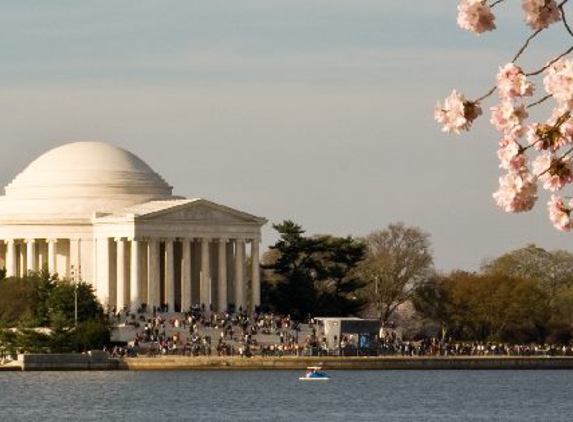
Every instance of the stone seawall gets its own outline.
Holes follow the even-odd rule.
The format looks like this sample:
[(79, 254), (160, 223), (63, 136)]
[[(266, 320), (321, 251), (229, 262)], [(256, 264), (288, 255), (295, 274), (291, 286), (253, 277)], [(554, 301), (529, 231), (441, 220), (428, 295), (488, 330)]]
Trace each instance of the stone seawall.
[(84, 354), (22, 354), (18, 356), (18, 363), (22, 371), (49, 371), (72, 370), (111, 370), (118, 369), (118, 363), (117, 359), (111, 359), (108, 353), (97, 351), (91, 351)]
[(119, 363), (119, 369), (132, 370), (191, 370), (198, 369), (229, 370), (304, 369), (310, 366), (321, 366), (327, 369), (356, 370), (446, 370), (450, 369), (475, 370), (546, 369), (573, 369), (573, 357), (407, 357), (322, 357), (318, 358), (298, 357), (255, 357), (251, 358), (231, 357), (167, 357), (141, 358), (126, 358)]
[(501, 370), (524, 369), (532, 370), (539, 369), (573, 369), (573, 357), (281, 357), (255, 357), (251, 358), (231, 357), (186, 357), (172, 356), (127, 358), (118, 360), (110, 358), (107, 353), (94, 351), (87, 354), (33, 354), (19, 355), (17, 362), (13, 362), (9, 365), (0, 365), (0, 370), (47, 371), (80, 370), (264, 370), (303, 370), (310, 366), (321, 366), (328, 370)]

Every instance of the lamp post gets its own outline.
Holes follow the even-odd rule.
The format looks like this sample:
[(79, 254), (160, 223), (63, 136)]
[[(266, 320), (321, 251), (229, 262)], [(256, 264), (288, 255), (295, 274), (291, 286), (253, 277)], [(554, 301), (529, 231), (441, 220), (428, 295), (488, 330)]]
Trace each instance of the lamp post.
[(78, 320), (78, 289), (79, 283), (81, 279), (81, 239), (78, 239), (78, 249), (77, 258), (78, 260), (77, 271), (73, 271), (74, 266), (72, 264), (72, 274), (74, 278), (74, 282), (75, 286), (74, 291), (74, 319), (75, 327), (77, 330)]
[(78, 320), (78, 285), (76, 281), (75, 285), (74, 294), (74, 306), (75, 304), (74, 311), (74, 316), (75, 328), (77, 328)]
[(77, 269), (72, 265), (71, 268), (71, 273), (72, 279), (74, 283), (74, 325), (77, 329), (78, 321), (78, 293), (79, 281), (81, 278), (81, 265), (78, 265)]

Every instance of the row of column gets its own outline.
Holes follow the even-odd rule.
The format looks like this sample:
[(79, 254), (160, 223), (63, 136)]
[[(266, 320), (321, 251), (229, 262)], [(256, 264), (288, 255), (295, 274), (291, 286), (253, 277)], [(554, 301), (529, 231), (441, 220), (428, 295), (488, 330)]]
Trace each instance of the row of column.
[[(182, 310), (187, 310), (194, 304), (201, 304), (219, 311), (227, 309), (229, 303), (233, 303), (236, 309), (256, 306), (260, 305), (260, 285), (259, 244), (257, 240), (234, 239), (212, 239), (208, 238), (190, 239), (137, 239), (115, 238), (116, 248), (116, 286), (115, 304), (119, 310), (126, 306), (136, 309), (144, 302), (151, 306), (160, 306), (161, 295), (170, 312), (175, 310), (175, 303)], [(246, 275), (245, 271), (247, 242), (251, 243), (251, 264)], [(192, 297), (194, 274), (198, 274), (195, 278), (199, 293), (198, 297)], [(145, 298), (142, 291), (142, 278), (147, 280), (147, 293)], [(175, 256), (175, 242), (180, 243), (180, 254)], [(246, 297), (248, 278), (250, 282), (250, 298)], [(200, 267), (193, 272), (193, 255), (197, 258), (194, 263)], [(232, 264), (232, 280), (228, 272), (230, 260)], [(216, 243), (215, 252), (212, 257), (211, 243)], [(228, 290), (232, 290), (235, 297), (229, 297)], [(216, 277), (212, 277), (212, 270), (216, 270)]]
[[(25, 276), (30, 272), (34, 272), (40, 270), (46, 265), (50, 273), (57, 273), (56, 264), (56, 247), (57, 239), (38, 239), (9, 239), (4, 241), (5, 249), (5, 260), (6, 276), (10, 277), (15, 276)], [(43, 244), (47, 244), (47, 258), (45, 254)]]
[[(95, 240), (104, 246), (100, 249), (88, 241), (83, 249), (80, 239), (8, 239), (0, 242), (0, 265), (5, 267), (7, 276), (23, 276), (47, 267), (51, 274), (59, 273), (62, 277), (75, 276), (82, 278), (79, 273), (82, 263), (87, 264), (93, 259), (93, 265), (85, 265), (84, 279), (95, 287), (100, 300), (119, 309), (126, 305), (134, 309), (144, 302), (151, 306), (159, 306), (163, 300), (173, 312), (176, 302), (182, 311), (197, 303), (211, 306), (218, 311), (227, 309), (229, 303), (235, 304), (235, 309), (260, 306), (260, 283), (259, 244), (257, 240), (245, 239), (206, 238), (192, 239), (169, 239), (149, 238), (143, 239), (105, 238)], [(250, 243), (250, 268), (245, 268), (247, 260), (246, 247)], [(250, 280), (250, 297), (247, 297), (247, 284)], [(174, 245), (180, 244), (176, 258)], [(115, 252), (109, 245), (115, 242)]]

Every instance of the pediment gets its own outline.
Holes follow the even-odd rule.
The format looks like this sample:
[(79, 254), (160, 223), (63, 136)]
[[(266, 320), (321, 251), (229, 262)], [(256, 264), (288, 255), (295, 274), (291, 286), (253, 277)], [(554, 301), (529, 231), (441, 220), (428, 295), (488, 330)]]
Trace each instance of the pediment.
[(141, 216), (141, 220), (150, 221), (173, 222), (205, 223), (216, 224), (229, 224), (262, 223), (261, 218), (236, 210), (205, 201), (205, 202), (187, 204), (158, 212), (149, 215)]

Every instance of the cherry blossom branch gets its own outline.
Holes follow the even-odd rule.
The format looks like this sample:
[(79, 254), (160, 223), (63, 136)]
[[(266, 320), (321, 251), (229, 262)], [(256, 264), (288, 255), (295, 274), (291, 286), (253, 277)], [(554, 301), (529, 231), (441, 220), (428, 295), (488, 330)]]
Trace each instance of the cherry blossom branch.
[(567, 49), (567, 50), (550, 61), (544, 66), (541, 68), (535, 71), (531, 72), (525, 74), (525, 76), (535, 76), (540, 74), (548, 68), (553, 64), (562, 58), (573, 52), (573, 46), (572, 46)]
[[(545, 29), (538, 29), (529, 36), (514, 56), (511, 61), (513, 64), (517, 61), (530, 45), (531, 41), (541, 33)], [(525, 76), (535, 76), (540, 74), (547, 69), (547, 68), (560, 59), (573, 51), (573, 46), (550, 61), (546, 65), (539, 69), (525, 74)], [(573, 31), (568, 24), (566, 20), (566, 14), (563, 8), (564, 6), (570, 0), (563, 0), (558, 6), (562, 16), (563, 23), (570, 35), (573, 36)], [(497, 87), (494, 87), (485, 94), (473, 101), (477, 104), (492, 95), (495, 91)], [(490, 7), (494, 7), (496, 5), (501, 3), (506, 0), (498, 0), (492, 3)], [(546, 98), (540, 99), (540, 103), (546, 100)], [(529, 108), (539, 103), (533, 103)]]
[(485, 94), (478, 98), (472, 101), (474, 103), (478, 103), (482, 101), (490, 96), (496, 91), (497, 87), (494, 86)]
[(564, 6), (569, 0), (563, 0), (558, 6), (559, 9), (561, 14), (563, 24), (565, 27), (568, 33), (573, 37), (573, 32), (570, 27), (566, 19), (566, 14), (563, 8)]
[(562, 156), (557, 159), (560, 160), (561, 160), (565, 158), (572, 153), (573, 153), (573, 147), (570, 148), (570, 149), (563, 154), (562, 155)]
[[(547, 126), (544, 131), (546, 137), (552, 131), (558, 130), (571, 116), (571, 111), (565, 111), (557, 120), (552, 126)], [(545, 140), (543, 136), (539, 136), (539, 139), (527, 146), (522, 145), (516, 141), (519, 146), (520, 153), (525, 153), (528, 149), (533, 148), (538, 144), (541, 143)], [(573, 147), (572, 150), (568, 151), (564, 156), (559, 158), (562, 159), (573, 150)], [(544, 99), (551, 97), (552, 96), (546, 96)], [(540, 174), (544, 174), (544, 172)]]
[(531, 41), (540, 33), (545, 29), (538, 29), (527, 38), (525, 42), (522, 46), (518, 51), (511, 61), (511, 62), (515, 62), (524, 52), (528, 47)]
[[(513, 63), (519, 59), (519, 58), (525, 51), (529, 46), (530, 42), (540, 33), (544, 30), (543, 29), (539, 29), (529, 36), (521, 47), (514, 56), (511, 61)], [(473, 101), (476, 103), (480, 102), (492, 95), (495, 92), (496, 88), (495, 86), (485, 94)], [(498, 1), (493, 4), (495, 5), (505, 0), (498, 0)], [(540, 73), (546, 69), (541, 69), (538, 73), (533, 73), (536, 74)], [(530, 76), (528, 73), (526, 76)], [(565, 0), (563, 1), (569, 1)], [(564, 53), (567, 54), (569, 53)]]
[(544, 102), (553, 96), (549, 94), (548, 94), (538, 100), (526, 106), (528, 109), (536, 106)]
[(490, 6), (490, 8), (494, 8), (497, 5), (505, 1), (506, 0), (497, 0), (493, 2)]
[[(516, 63), (526, 56), (534, 40), (541, 32), (560, 21), (567, 34), (559, 33), (573, 40), (573, 20), (568, 20), (567, 11), (572, 13), (570, 0), (522, 0), (522, 8), (525, 15), (525, 24), (532, 29), (510, 61), (498, 70), (494, 86), (476, 100), (467, 100), (464, 94), (455, 90), (445, 99), (443, 108), (439, 102), (434, 111), (434, 118), (443, 125), (441, 131), (458, 134), (470, 129), (472, 123), (482, 112), (480, 103), (498, 91), (501, 103), (491, 109), (491, 124), (505, 136), (499, 143), (498, 157), (500, 161), (500, 167), (508, 171), (499, 180), (499, 189), (492, 195), (495, 201), (504, 211), (513, 213), (528, 211), (534, 207), (537, 199), (538, 182), (543, 183), (543, 188), (555, 192), (568, 185), (573, 185), (573, 144), (572, 140), (573, 110), (571, 106), (573, 99), (570, 80), (573, 61), (569, 56), (573, 55), (573, 45), (564, 47), (561, 54), (550, 55), (551, 60), (527, 73)], [(506, 0), (461, 0), (458, 6), (457, 25), (478, 35), (496, 29), (495, 17), (491, 10)], [(573, 199), (565, 204), (563, 197), (553, 194), (548, 204), (549, 217), (555, 227), (562, 231), (573, 231)], [(541, 104), (550, 99), (555, 99), (557, 107), (546, 122), (526, 124), (524, 120), (529, 117), (526, 110)], [(547, 95), (540, 93), (538, 98), (530, 98), (531, 104), (516, 101), (533, 95), (533, 84), (527, 77), (542, 77), (541, 73), (548, 73), (542, 81)], [(538, 150), (539, 154), (529, 170), (529, 158), (526, 152), (532, 149)], [(527, 140), (522, 139), (527, 134)]]
[[(560, 162), (570, 154), (573, 152), (573, 147), (571, 148), (559, 157), (557, 157), (555, 161), (558, 162)], [(549, 167), (542, 172), (534, 176), (538, 179), (542, 176), (548, 172), (553, 168), (554, 168), (552, 163)]]
[(571, 112), (569, 111), (565, 111), (557, 120), (554, 126), (555, 129), (559, 129), (571, 116)]
[[(521, 47), (515, 55), (511, 61), (513, 63), (523, 54), (528, 47), (530, 43), (539, 33), (543, 31), (543, 29), (539, 29), (529, 36)], [(473, 102), (478, 103), (482, 101), (492, 95), (495, 92), (496, 88), (495, 86), (485, 94), (473, 101)], [(499, 0), (492, 5), (492, 6), (496, 4), (500, 3), (505, 0)], [(564, 0), (567, 1), (569, 0)]]
[[(524, 74), (527, 76), (536, 76), (544, 71), (554, 63), (572, 52), (573, 52), (573, 46), (572, 46), (561, 54), (557, 56), (546, 64), (546, 65), (536, 71), (531, 72)], [(566, 14), (563, 8), (564, 6), (569, 0), (564, 0), (558, 5), (561, 15), (563, 24), (565, 27), (567, 32), (573, 37), (573, 31), (569, 25), (566, 18)]]

